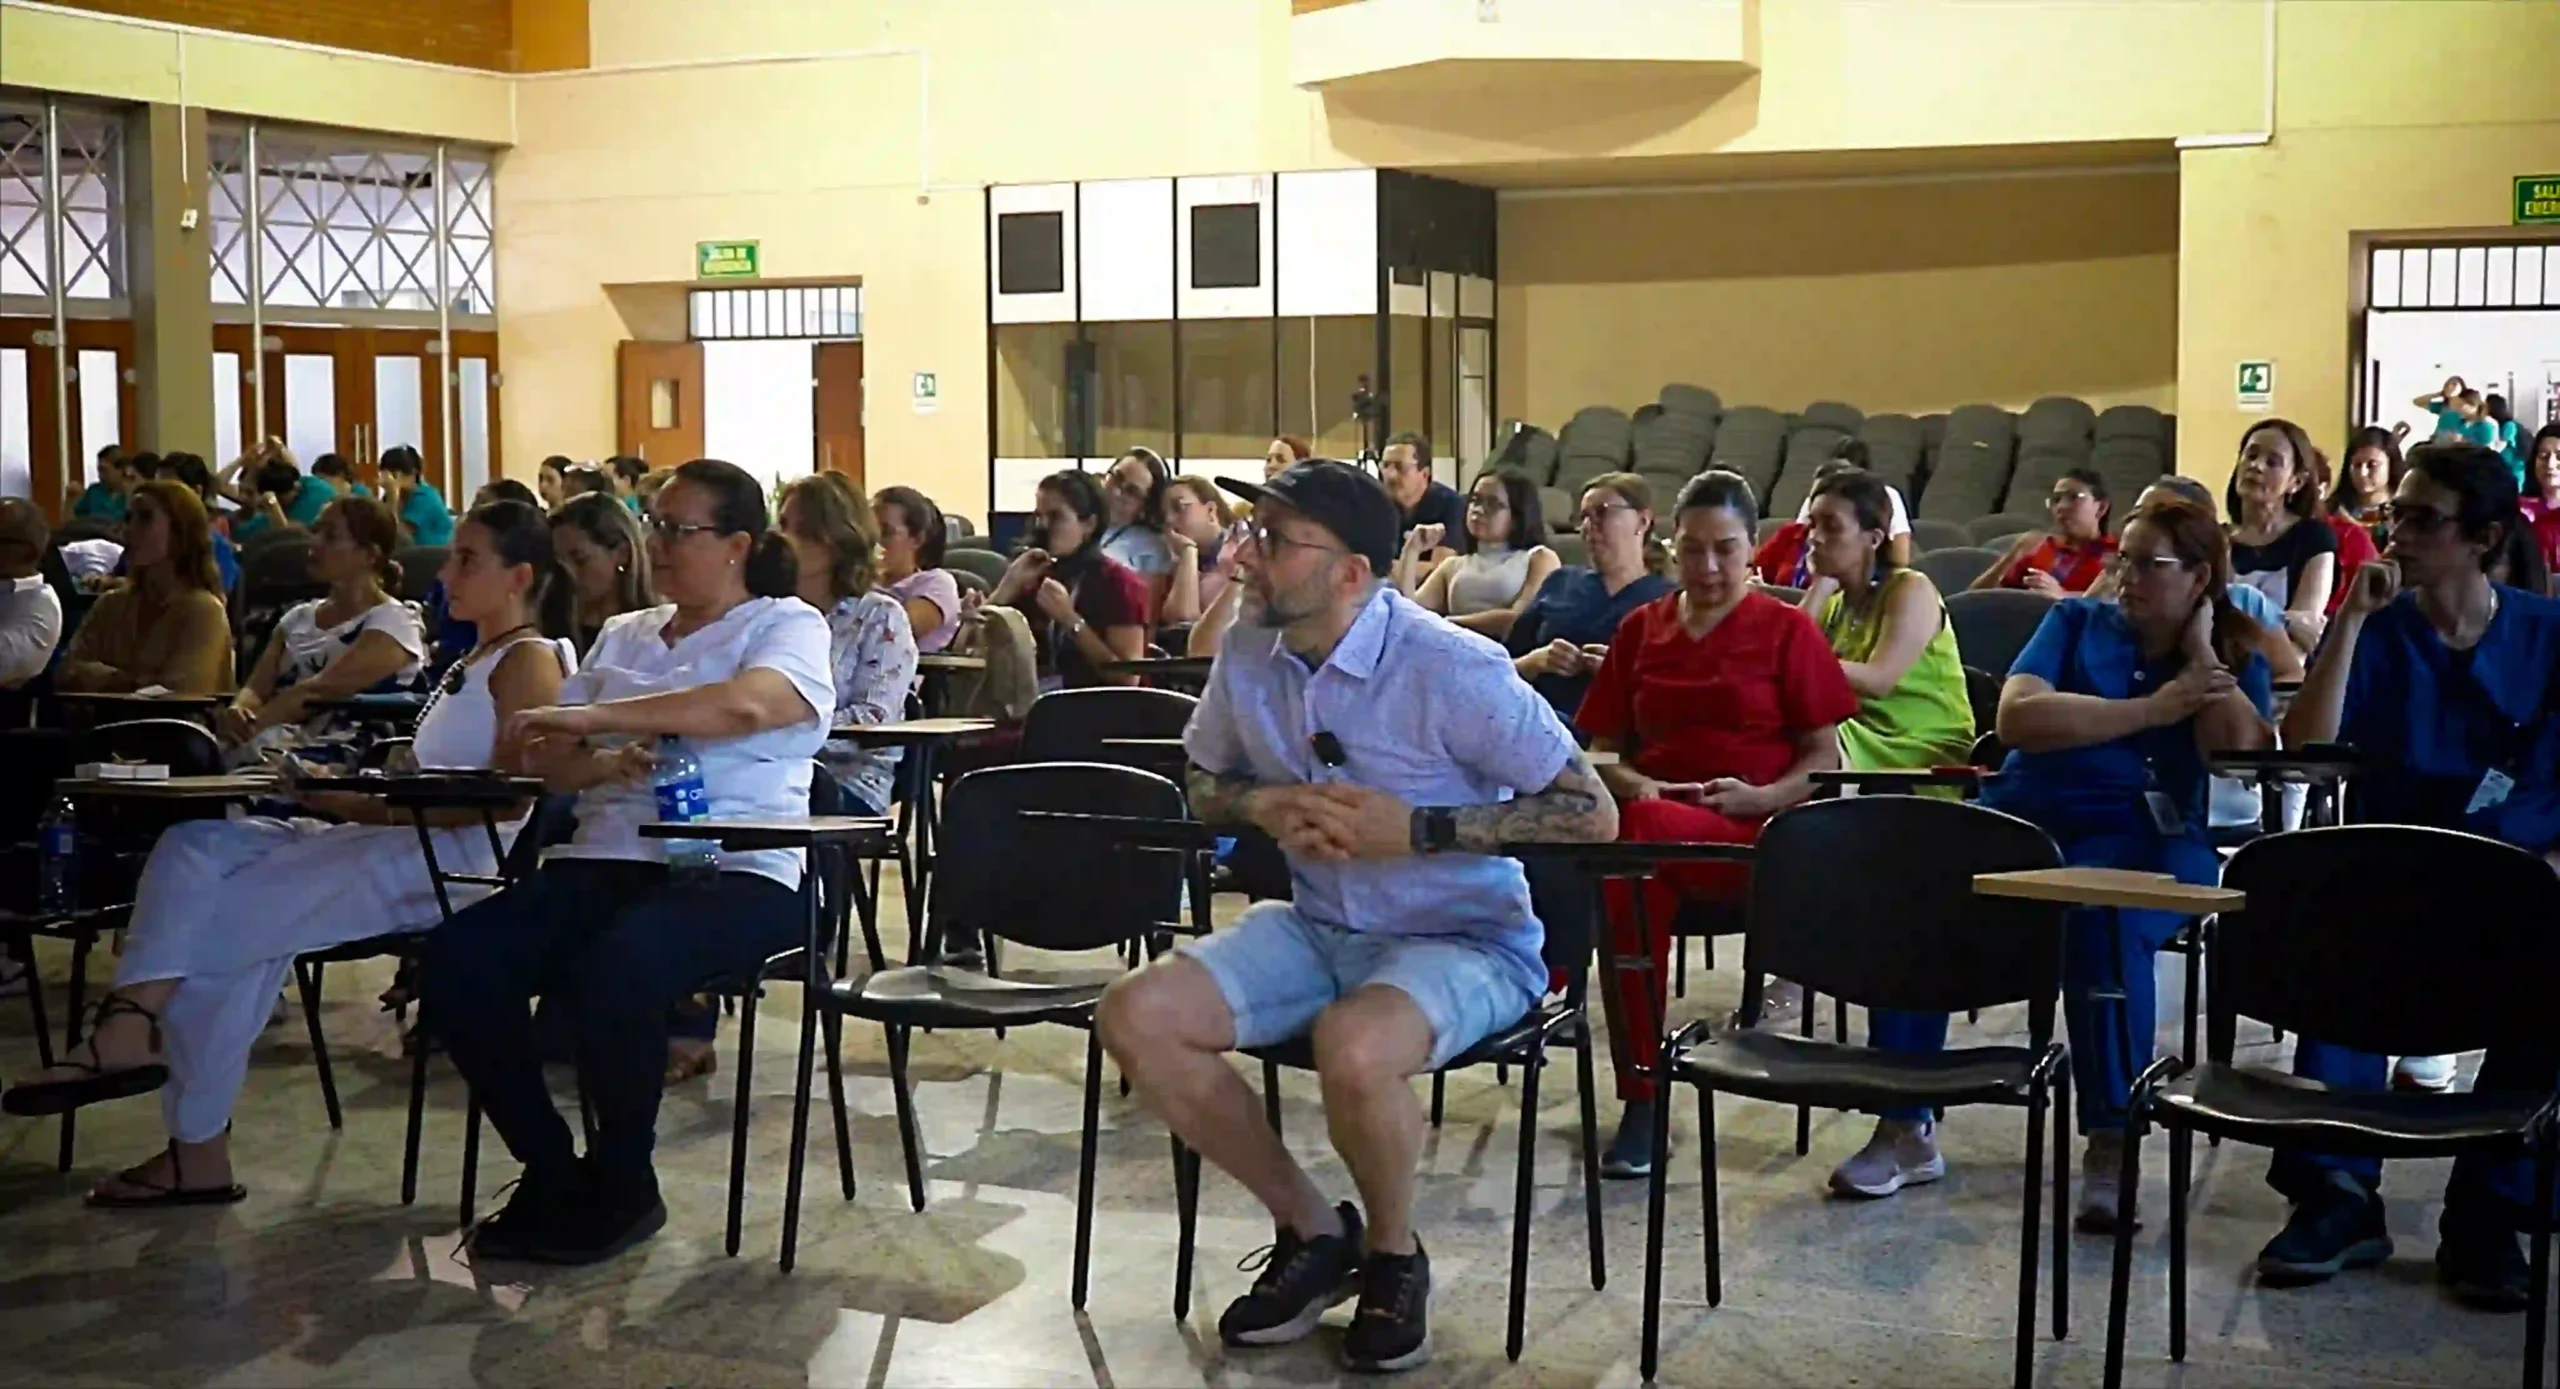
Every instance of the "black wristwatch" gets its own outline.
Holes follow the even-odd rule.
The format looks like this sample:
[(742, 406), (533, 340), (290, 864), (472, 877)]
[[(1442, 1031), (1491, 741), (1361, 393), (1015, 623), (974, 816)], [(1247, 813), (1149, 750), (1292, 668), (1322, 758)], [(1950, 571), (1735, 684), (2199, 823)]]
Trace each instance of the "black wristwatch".
[(1445, 807), (1419, 807), (1411, 813), (1411, 847), (1416, 854), (1437, 854), (1452, 851), (1457, 847), (1457, 826), (1454, 809)]

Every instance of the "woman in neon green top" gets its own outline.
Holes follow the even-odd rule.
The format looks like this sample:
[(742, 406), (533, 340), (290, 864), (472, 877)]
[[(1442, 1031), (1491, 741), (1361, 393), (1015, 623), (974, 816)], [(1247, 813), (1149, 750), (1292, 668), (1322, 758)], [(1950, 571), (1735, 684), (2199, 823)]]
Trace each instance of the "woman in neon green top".
[(1894, 566), (1886, 554), (1892, 503), (1883, 483), (1870, 473), (1834, 475), (1817, 487), (1811, 504), (1808, 560), (1816, 582), (1807, 590), (1806, 607), (1823, 631), (1862, 703), (1857, 716), (1838, 725), (1844, 766), (1859, 770), (1919, 769), (1964, 763), (1976, 735), (1963, 669), (1941, 597), (1925, 574)]

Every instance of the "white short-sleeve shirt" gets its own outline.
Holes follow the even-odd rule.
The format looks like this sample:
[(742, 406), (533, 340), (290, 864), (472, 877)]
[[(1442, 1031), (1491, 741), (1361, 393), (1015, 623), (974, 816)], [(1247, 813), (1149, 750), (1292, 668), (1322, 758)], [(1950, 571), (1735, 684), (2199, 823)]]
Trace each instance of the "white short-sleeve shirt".
[[(689, 740), (701, 765), (712, 819), (802, 819), (808, 814), (812, 761), (822, 746), (836, 699), (830, 666), (831, 633), (826, 618), (798, 598), (751, 598), (670, 646), (662, 634), (677, 610), (670, 604), (609, 618), (576, 674), (564, 683), (559, 702), (573, 706), (716, 685), (754, 668), (773, 669), (789, 680), (808, 705), (809, 717), (791, 725), (733, 738)], [(658, 820), (654, 788), (644, 779), (589, 789), (578, 796), (574, 841), (549, 851), (557, 857), (663, 861), (662, 841), (641, 838), (638, 827)], [(796, 890), (802, 870), (800, 850), (765, 850), (721, 854), (721, 869), (758, 873)]]
[(320, 674), (367, 631), (381, 631), (410, 657), (389, 680), (402, 689), (414, 684), (423, 667), (426, 644), (423, 625), (417, 610), (403, 600), (387, 597), (383, 602), (333, 626), (323, 626), (318, 616), (324, 600), (309, 601), (289, 608), (278, 621), (273, 639), (281, 644), (276, 687), (281, 691)]

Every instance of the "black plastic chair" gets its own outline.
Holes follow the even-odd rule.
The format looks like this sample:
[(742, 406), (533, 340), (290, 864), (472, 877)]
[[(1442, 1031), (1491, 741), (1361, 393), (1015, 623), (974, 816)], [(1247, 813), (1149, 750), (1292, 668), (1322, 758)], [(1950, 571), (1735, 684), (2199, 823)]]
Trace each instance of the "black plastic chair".
[(1948, 618), (1954, 630), (1963, 663), (1989, 672), (2008, 672), (2057, 599), (2013, 588), (1949, 593), (1946, 600)]
[(1963, 667), (1967, 695), (1978, 736), (1991, 736), (1996, 726), (2000, 693), (2005, 680), (2005, 670), (1993, 672), (1968, 664)]
[[(843, 1196), (854, 1200), (856, 1183), (841, 1077), (841, 1021), (850, 1016), (884, 1025), (911, 1206), (924, 1210), (922, 1149), (907, 1072), (908, 1039), (915, 1028), (994, 1030), (1047, 1021), (1087, 1031), (1073, 1302), (1080, 1309), (1086, 1297), (1102, 1063), (1092, 1015), (1101, 994), (1141, 944), (1173, 921), (1190, 850), (1146, 848), (1126, 843), (1111, 825), (1075, 817), (1123, 817), (1180, 824), (1186, 813), (1182, 792), (1167, 778), (1131, 768), (1079, 762), (1012, 765), (976, 771), (954, 783), (943, 802), (942, 862), (929, 887), (928, 935), (919, 964), (893, 969), (877, 958), (866, 978), (835, 981), (816, 1002), (825, 1042)], [(1120, 952), (1125, 960), (1051, 980), (1004, 979), (938, 962), (944, 937), (982, 936), (1049, 953)], [(783, 1270), (790, 1271), (799, 1218), (796, 1200), (785, 1208)], [(790, 1160), (795, 1193), (806, 1151), (796, 1142)], [(812, 1083), (804, 1049), (800, 1094)]]
[(1051, 692), (1033, 702), (1023, 725), (1019, 756), (1022, 762), (1092, 762), (1154, 770), (1152, 760), (1133, 756), (1129, 750), (1110, 747), (1105, 740), (1131, 738), (1180, 738), (1199, 702), (1196, 697), (1182, 692), (1146, 687), (1094, 687)]
[[(2381, 1158), (2530, 1153), (2535, 1161), (2537, 1212), (2550, 1211), (2560, 1136), (2560, 1096), (2546, 1083), (2533, 1091), (2444, 1094), (2339, 1091), (2267, 1067), (2230, 1064), (2229, 1041), (2242, 1015), (2338, 1046), (2379, 1053), (2421, 1055), (2550, 1046), (2552, 981), (2560, 978), (2560, 881), (2537, 855), (2483, 838), (2440, 829), (2368, 824), (2264, 835), (2240, 849), (2224, 868), (2223, 885), (2246, 893), (2246, 908), (2220, 916), (2209, 936), (2213, 1061), (2155, 1061), (2131, 1087), (2121, 1192), (2131, 1195), (2139, 1178), (2139, 1137), (2156, 1122), (2170, 1137), (2169, 1357), (2184, 1361), (2186, 1226), (2193, 1135)], [(2535, 1216), (2523, 1384), (2541, 1385), (2549, 1308), (2551, 1222)], [(2120, 1212), (2112, 1271), (2105, 1384), (2121, 1384), (2131, 1273), (2131, 1223)]]
[[(2064, 908), (2059, 904), (1979, 896), (1972, 885), (1978, 873), (2058, 867), (2061, 853), (2045, 832), (2020, 819), (1965, 803), (1909, 797), (1874, 797), (1808, 803), (1773, 817), (1758, 840), (1750, 897), (1742, 1028), (1717, 1036), (1693, 1022), (1665, 1039), (1658, 1077), (1697, 1088), (1705, 1213), (1705, 1287), (1710, 1307), (1722, 1303), (1713, 1097), (1720, 1091), (1777, 1103), (1843, 1109), (2016, 1105), (2028, 1109), (2015, 1380), (2031, 1383), (2045, 1109), (2053, 1109), (2053, 1332), (2059, 1340), (2067, 1326), (2068, 1080), (2064, 1047), (2053, 1040), (2059, 992)], [(1772, 973), (1869, 1008), (1949, 1013), (2015, 1002), (2028, 1004), (2030, 1044), (1903, 1054), (1752, 1029), (1761, 980)], [(1658, 1362), (1662, 1250), (1669, 1153), (1669, 1105), (1657, 1102), (1650, 1190), (1642, 1368), (1650, 1380)]]

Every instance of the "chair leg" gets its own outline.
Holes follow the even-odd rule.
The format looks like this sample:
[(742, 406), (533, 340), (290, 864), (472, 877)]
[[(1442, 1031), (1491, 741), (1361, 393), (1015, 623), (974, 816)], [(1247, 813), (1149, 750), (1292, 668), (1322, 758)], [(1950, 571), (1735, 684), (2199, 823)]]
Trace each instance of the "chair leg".
[(2168, 1134), (2170, 1150), (2169, 1279), (2169, 1332), (2171, 1361), (2183, 1363), (2186, 1349), (2186, 1266), (2187, 1260), (2186, 1237), (2187, 1209), (2192, 1149), (2192, 1132), (2182, 1127), (2170, 1127)]
[(817, 991), (804, 985), (800, 1043), (794, 1093), (794, 1108), (779, 1260), (780, 1272), (791, 1273), (796, 1263), (796, 1242), (804, 1178), (809, 1109), (814, 1078), (817, 1011)]
[[(79, 1045), (85, 997), (87, 959), (93, 935), (85, 930), (75, 934), (68, 989), (63, 1054), (68, 1057)], [(63, 1112), (59, 1122), (58, 1172), (68, 1173), (72, 1168), (76, 1142), (77, 1109)], [(31, 977), (28, 984), (32, 993), (38, 988), (38, 981)]]
[(1523, 1344), (1527, 1274), (1536, 1141), (1538, 1088), (1544, 1060), (1543, 1046), (1534, 1046), (1522, 1067), (1520, 1130), (1516, 1165), (1506, 1356), (1517, 1362)]
[(1441, 1126), (1443, 1120), (1446, 1076), (1445, 1072), (1434, 1071), (1431, 1078), (1431, 1094), (1429, 1110), (1429, 1123), (1435, 1129)]
[(1190, 1312), (1197, 1223), (1197, 1202), (1201, 1159), (1176, 1137), (1171, 1140), (1176, 1190), (1178, 1238), (1173, 1305), (1176, 1322), (1186, 1321)]
[(891, 1075), (912, 1207), (917, 1212), (924, 1210), (925, 1198), (921, 1159), (921, 1143), (913, 1099), (909, 1089), (907, 1064), (910, 1033), (905, 1027), (887, 1028), (887, 1040), (891, 1069)]
[(324, 967), (321, 963), (296, 960), (292, 966), (330, 1127), (334, 1131), (343, 1131), (342, 1109), (320, 1017), (321, 987)]
[(2185, 1013), (2183, 1021), (2181, 1062), (2191, 1069), (2197, 1062), (2197, 1043), (2201, 1010), (2201, 978), (2204, 962), (2204, 953), (2200, 946), (2186, 950), (2184, 999)]
[(423, 1024), (413, 1039), (401, 1190), (401, 1201), (404, 1206), (414, 1204), (418, 1178), (429, 1061), (429, 1039)]
[(1586, 1217), (1592, 1287), (1598, 1291), (1606, 1286), (1605, 1243), (1601, 1213), (1599, 1163), (1596, 1134), (1598, 1128), (1593, 1053), (1595, 1042), (1586, 1016), (1576, 1046), (1582, 1170), (1586, 1201)]
[[(1669, 1120), (1668, 1097), (1657, 1094), (1652, 1112), (1651, 1171), (1648, 1180), (1648, 1204), (1643, 1321), (1640, 1372), (1646, 1383), (1654, 1380), (1658, 1366), (1665, 1214), (1669, 1147)], [(1711, 1168), (1715, 1155), (1702, 1145), (1702, 1161)]]
[(843, 1197), (848, 1203), (856, 1198), (856, 1173), (852, 1154), (848, 1113), (845, 1101), (841, 1059), (842, 1017), (832, 1009), (821, 1009), (820, 1013), (828, 1052), (830, 1097)]
[(1079, 1162), (1075, 1262), (1072, 1278), (1071, 1305), (1080, 1311), (1085, 1307), (1088, 1293), (1099, 1106), (1103, 1065), (1098, 1028), (1088, 1027)]
[[(2120, 1389), (2123, 1379), (2126, 1326), (2130, 1289), (2133, 1232), (2130, 1221), (2122, 1218), (2122, 1205), (2114, 1237), (2108, 1320), (2107, 1343), (2101, 1382), (2105, 1389)], [(2139, 1123), (2129, 1118), (2125, 1138), (2120, 1192), (2130, 1195), (2139, 1179)]]
[(481, 1136), (482, 1118), (479, 1103), (475, 1095), (467, 1100), (465, 1139), (459, 1198), (460, 1225), (467, 1230), (474, 1222), (477, 1167)]
[(2529, 1288), (2524, 1389), (2541, 1389), (2546, 1355), (2546, 1337), (2550, 1307), (2552, 1229), (2549, 1217), (2554, 1197), (2554, 1142), (2559, 1136), (2547, 1131), (2535, 1146), (2535, 1213), (2529, 1263)]
[(2071, 1206), (2069, 1139), (2071, 1131), (2071, 1074), (2067, 1064), (2057, 1068), (2053, 1092), (2052, 1181), (2051, 1215), (2052, 1263), (2052, 1336), (2058, 1341), (2067, 1337)]
[[(1800, 1003), (1800, 1036), (1809, 1041), (1815, 1036), (1815, 997), (1810, 989), (1799, 985), (1804, 995)], [(1810, 1107), (1800, 1104), (1797, 1108), (1795, 1149), (1798, 1156), (1809, 1155), (1810, 1125)]]
[[(2037, 1261), (2043, 1232), (2040, 1226), (2043, 1189), (2046, 1087), (2040, 1080), (2031, 1087), (2028, 1106), (2023, 1188), (2023, 1206), (2014, 1375), (2016, 1389), (2029, 1389), (2033, 1379), (2037, 1292)], [(2066, 1215), (2058, 1208), (2053, 1214), (2058, 1224)]]
[[(1685, 1000), (1688, 948), (1688, 939), (1675, 934), (1670, 939), (1673, 969), (1673, 998)], [(1709, 954), (1707, 967), (1713, 969), (1711, 937), (1707, 946)]]
[(1703, 1228), (1703, 1267), (1706, 1297), (1710, 1308), (1720, 1306), (1722, 1293), (1720, 1259), (1719, 1200), (1713, 1092), (1701, 1085), (1698, 1090)]
[(1263, 1064), (1263, 1096), (1266, 1119), (1275, 1135), (1283, 1134), (1279, 1067), (1275, 1061), (1265, 1060)]
[(752, 1092), (750, 1088), (754, 1053), (754, 1036), (762, 985), (751, 985), (739, 1002), (740, 1018), (738, 1079), (734, 1095), (731, 1154), (724, 1247), (727, 1255), (734, 1258), (741, 1245), (742, 1210), (746, 1181), (746, 1154)]

